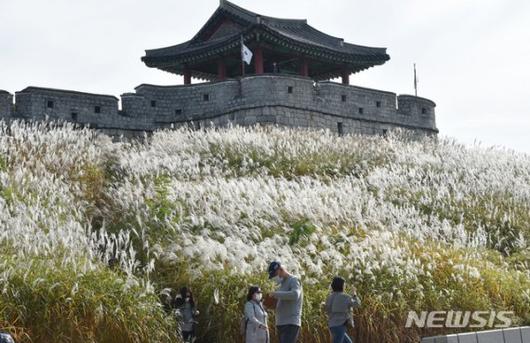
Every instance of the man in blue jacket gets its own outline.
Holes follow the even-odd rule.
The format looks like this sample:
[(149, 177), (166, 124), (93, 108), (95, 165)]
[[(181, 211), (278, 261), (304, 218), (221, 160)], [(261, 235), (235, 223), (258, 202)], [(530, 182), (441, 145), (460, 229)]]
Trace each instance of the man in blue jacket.
[(302, 311), (303, 295), (302, 285), (298, 278), (288, 273), (284, 267), (279, 262), (275, 261), (270, 263), (268, 270), (269, 275), (269, 279), (275, 279), (279, 286), (278, 290), (270, 294), (273, 298), (277, 299), (276, 308), (276, 325), (279, 337), (280, 343), (296, 343), (300, 332)]

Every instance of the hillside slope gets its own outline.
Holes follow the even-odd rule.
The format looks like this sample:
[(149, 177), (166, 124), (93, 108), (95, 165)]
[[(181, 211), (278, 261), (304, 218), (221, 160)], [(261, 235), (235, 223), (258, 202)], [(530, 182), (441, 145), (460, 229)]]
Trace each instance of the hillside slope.
[(412, 141), (401, 135), (386, 137), (338, 137), (328, 132), (266, 128), (160, 132), (143, 142), (116, 142), (90, 131), (50, 125), (13, 123), (8, 127), (0, 125), (0, 239), (2, 259), (0, 266), (0, 327), (15, 333), (19, 341), (91, 342), (175, 342), (176, 325), (157, 300), (186, 283), (193, 287), (202, 313), (198, 330), (201, 342), (239, 342), (238, 327), (247, 286), (260, 283), (267, 291), (274, 287), (265, 276), (266, 263), (277, 258), (302, 279), (305, 291), (303, 342), (327, 342), (329, 336), (321, 307), (333, 276), (339, 274), (357, 287), (364, 305), (355, 312), (357, 342), (414, 342), (419, 336), (433, 332), (403, 327), (409, 310), (514, 310), (514, 324), (530, 324), (530, 156), (501, 149), (462, 146), (448, 139)]

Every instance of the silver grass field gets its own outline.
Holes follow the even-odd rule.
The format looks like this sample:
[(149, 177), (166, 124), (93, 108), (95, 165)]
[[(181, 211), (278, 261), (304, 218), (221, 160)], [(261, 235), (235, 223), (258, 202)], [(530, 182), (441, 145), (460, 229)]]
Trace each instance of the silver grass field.
[(178, 342), (178, 323), (164, 306), (180, 286), (191, 285), (199, 306), (199, 342), (241, 342), (238, 327), (247, 287), (255, 283), (270, 291), (275, 286), (266, 279), (267, 262), (278, 259), (303, 280), (305, 295), (302, 342), (329, 342), (325, 316), (321, 307), (333, 276), (340, 275), (357, 288), (364, 305), (355, 311), (356, 328), (352, 333), (357, 342), (416, 342), (420, 336), (452, 331), (404, 328), (408, 311), (449, 310), (513, 310), (513, 325), (530, 325), (530, 156), (501, 148), (462, 145), (448, 138), (413, 139), (405, 133), (394, 133), (386, 137), (338, 136), (331, 132), (269, 127), (161, 131), (137, 141), (116, 140), (69, 124), (0, 122), (0, 329), (11, 333), (20, 342)]

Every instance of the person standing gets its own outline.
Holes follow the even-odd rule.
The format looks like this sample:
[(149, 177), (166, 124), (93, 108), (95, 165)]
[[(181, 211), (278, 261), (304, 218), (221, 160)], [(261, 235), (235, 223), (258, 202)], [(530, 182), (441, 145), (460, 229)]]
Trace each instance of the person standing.
[(180, 324), (182, 336), (185, 342), (193, 342), (195, 339), (195, 326), (196, 322), (195, 319), (199, 313), (196, 306), (192, 293), (190, 289), (186, 287), (182, 287), (180, 291), (175, 300), (175, 305), (177, 314), (180, 320)]
[(270, 293), (269, 297), (277, 300), (275, 309), (276, 317), (276, 326), (280, 343), (293, 343), (297, 342), (300, 333), (302, 312), (303, 296), (302, 286), (300, 280), (296, 277), (288, 273), (286, 269), (278, 262), (276, 261), (270, 263), (268, 270), (269, 279), (274, 279), (279, 286), (277, 291)]
[(360, 306), (360, 300), (356, 293), (356, 289), (354, 288), (351, 296), (344, 293), (344, 288), (345, 280), (340, 277), (335, 277), (331, 284), (332, 292), (328, 297), (325, 304), (325, 309), (328, 316), (328, 324), (332, 337), (332, 343), (352, 343), (352, 339), (348, 336), (347, 331), (348, 325), (354, 326), (352, 311), (352, 309)]
[(254, 286), (249, 288), (247, 299), (244, 310), (246, 323), (245, 330), (245, 343), (269, 343), (269, 333), (267, 321), (268, 315), (262, 304), (262, 290), (258, 287)]

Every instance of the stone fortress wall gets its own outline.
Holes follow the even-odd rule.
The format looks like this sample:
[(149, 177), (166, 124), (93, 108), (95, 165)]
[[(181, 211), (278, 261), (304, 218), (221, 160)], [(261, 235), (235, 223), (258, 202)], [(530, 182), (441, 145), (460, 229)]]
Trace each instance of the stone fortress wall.
[(12, 116), (13, 108), (14, 110), (13, 103), (13, 95), (5, 91), (1, 90), (0, 91), (0, 119), (7, 117), (8, 118)]
[(293, 127), (327, 128), (340, 134), (384, 134), (389, 130), (400, 128), (408, 129), (420, 134), (437, 134), (435, 119), (435, 103), (427, 99), (408, 95), (396, 96), (395, 93), (329, 82), (317, 82), (301, 76), (264, 75), (248, 76), (242, 79), (189, 85), (159, 86), (144, 84), (137, 86), (134, 93), (126, 93), (121, 96), (121, 111), (119, 107), (119, 99), (113, 96), (45, 88), (29, 87), (15, 94), (15, 104), (11, 94), (0, 90), (0, 118), (34, 120), (62, 120), (87, 125), (112, 135), (121, 134), (132, 136), (165, 128), (191, 125), (196, 128), (203, 128), (212, 125), (225, 126), (231, 123), (235, 125), (274, 124)]

